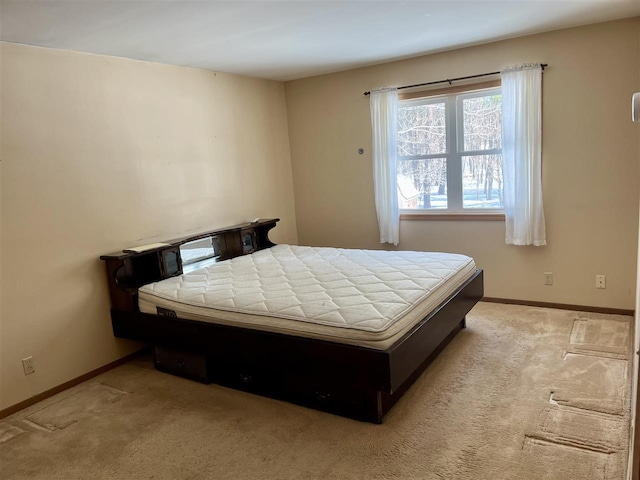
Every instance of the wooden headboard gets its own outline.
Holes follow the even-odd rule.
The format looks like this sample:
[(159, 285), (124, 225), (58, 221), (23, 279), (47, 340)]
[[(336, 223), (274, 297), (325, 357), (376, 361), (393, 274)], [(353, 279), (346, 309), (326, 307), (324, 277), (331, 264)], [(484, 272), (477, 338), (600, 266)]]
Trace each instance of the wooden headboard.
[(183, 274), (180, 246), (196, 240), (212, 237), (216, 245), (216, 262), (251, 253), (274, 245), (268, 238), (269, 231), (274, 228), (279, 219), (275, 219), (261, 219), (250, 223), (246, 223), (200, 233), (162, 242), (165, 245), (138, 253), (121, 251), (106, 255), (102, 255), (100, 259), (106, 261), (106, 266), (112, 306), (113, 310), (137, 311), (137, 289), (143, 285)]

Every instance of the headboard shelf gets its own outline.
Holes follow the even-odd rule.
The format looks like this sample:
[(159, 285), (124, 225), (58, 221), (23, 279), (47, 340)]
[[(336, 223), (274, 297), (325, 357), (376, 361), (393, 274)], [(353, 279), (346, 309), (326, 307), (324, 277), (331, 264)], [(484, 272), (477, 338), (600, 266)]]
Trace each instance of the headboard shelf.
[(215, 238), (216, 252), (215, 261), (220, 261), (251, 253), (274, 245), (268, 238), (269, 231), (277, 225), (278, 218), (259, 220), (189, 235), (161, 242), (165, 245), (140, 252), (116, 252), (99, 257), (106, 263), (112, 308), (118, 310), (137, 311), (137, 290), (140, 286), (174, 276), (183, 274), (180, 246), (190, 242), (210, 237)]

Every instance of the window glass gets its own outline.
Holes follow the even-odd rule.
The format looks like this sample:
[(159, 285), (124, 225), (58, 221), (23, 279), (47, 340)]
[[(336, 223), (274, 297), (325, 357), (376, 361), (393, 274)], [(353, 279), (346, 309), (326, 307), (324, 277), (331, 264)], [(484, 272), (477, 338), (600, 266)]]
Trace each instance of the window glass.
[(463, 156), (463, 208), (486, 209), (503, 209), (503, 190), (502, 155), (476, 155), (476, 156)]
[(400, 209), (447, 209), (447, 181), (446, 158), (433, 158), (429, 159), (400, 161), (398, 165), (398, 196)]
[(437, 154), (446, 153), (446, 114), (444, 102), (432, 103), (427, 104), (399, 106), (398, 111), (398, 156), (404, 156)]
[(478, 96), (462, 99), (463, 123), (463, 147), (464, 151), (475, 151), (497, 149), (501, 149), (502, 95), (492, 95)]

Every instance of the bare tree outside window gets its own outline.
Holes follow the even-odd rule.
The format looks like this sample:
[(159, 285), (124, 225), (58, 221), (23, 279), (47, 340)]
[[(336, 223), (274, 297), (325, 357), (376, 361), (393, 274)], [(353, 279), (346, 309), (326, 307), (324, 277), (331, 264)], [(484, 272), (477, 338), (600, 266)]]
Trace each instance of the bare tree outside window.
[[(502, 95), (486, 95), (462, 99), (463, 125), (463, 146), (464, 152), (480, 152), (501, 150), (502, 112)], [(463, 165), (463, 208), (503, 208), (503, 191), (502, 158), (500, 153), (480, 155), (466, 155), (462, 157)]]
[(431, 104), (400, 107), (398, 111), (398, 158), (413, 158), (400, 161), (398, 167), (398, 174), (412, 178), (416, 189), (421, 193), (417, 208), (447, 208), (446, 187), (446, 159), (440, 158), (415, 158), (446, 153), (447, 147), (446, 118), (445, 102), (440, 102)]

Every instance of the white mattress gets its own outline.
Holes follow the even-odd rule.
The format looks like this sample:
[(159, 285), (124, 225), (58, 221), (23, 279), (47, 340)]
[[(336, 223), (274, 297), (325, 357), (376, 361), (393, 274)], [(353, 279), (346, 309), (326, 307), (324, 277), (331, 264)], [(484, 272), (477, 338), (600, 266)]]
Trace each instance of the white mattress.
[(321, 339), (381, 349), (385, 349), (449, 296), (476, 271), (474, 260), (464, 255), (432, 252), (384, 251), (278, 245), (255, 253), (214, 264), (206, 268), (144, 286), (139, 289), (139, 307), (142, 312), (157, 313), (157, 307), (175, 311), (178, 317)]

